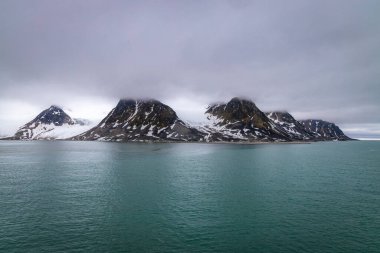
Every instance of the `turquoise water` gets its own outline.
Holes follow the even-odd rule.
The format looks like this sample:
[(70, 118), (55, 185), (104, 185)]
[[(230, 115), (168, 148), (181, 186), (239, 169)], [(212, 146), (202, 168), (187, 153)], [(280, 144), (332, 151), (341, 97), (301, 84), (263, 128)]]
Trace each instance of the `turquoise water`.
[(132, 144), (85, 142), (32, 142), (0, 141), (0, 251), (5, 252), (179, 252), (380, 252), (380, 142), (330, 142), (298, 145), (292, 144), (244, 145), (204, 144)]

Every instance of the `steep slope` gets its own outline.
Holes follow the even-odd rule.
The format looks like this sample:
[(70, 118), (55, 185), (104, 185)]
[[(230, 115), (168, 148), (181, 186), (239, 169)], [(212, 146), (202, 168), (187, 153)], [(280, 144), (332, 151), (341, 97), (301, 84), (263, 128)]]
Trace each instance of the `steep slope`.
[(207, 134), (206, 140), (211, 141), (289, 141), (290, 139), (287, 133), (273, 123), (263, 112), (259, 110), (253, 102), (249, 100), (240, 98), (233, 98), (228, 103), (224, 103), (212, 105), (207, 109), (206, 113), (209, 123), (199, 129)]
[(287, 112), (280, 112), (276, 111), (274, 112), (270, 112), (266, 113), (267, 117), (272, 120), (275, 124), (284, 130), (289, 135), (291, 139), (296, 140), (312, 140), (316, 138), (316, 134), (307, 130), (306, 129), (301, 123), (296, 120), (295, 120), (293, 116)]
[(351, 138), (347, 137), (340, 128), (333, 123), (321, 120), (316, 120), (310, 119), (308, 120), (303, 120), (299, 121), (305, 128), (307, 131), (315, 133), (316, 135), (317, 140), (351, 140)]
[(156, 100), (151, 99), (147, 100), (121, 99), (115, 108), (95, 127), (84, 133), (72, 138), (74, 140), (94, 140), (117, 141), (199, 141), (203, 139), (204, 134), (186, 124), (180, 120), (173, 109), (166, 105)]
[(35, 118), (31, 121), (22, 126), (13, 136), (6, 139), (21, 140), (48, 140), (69, 138), (89, 129), (89, 126), (82, 122), (79, 124), (68, 115), (60, 108), (57, 106), (52, 105), (51, 107), (43, 111)]

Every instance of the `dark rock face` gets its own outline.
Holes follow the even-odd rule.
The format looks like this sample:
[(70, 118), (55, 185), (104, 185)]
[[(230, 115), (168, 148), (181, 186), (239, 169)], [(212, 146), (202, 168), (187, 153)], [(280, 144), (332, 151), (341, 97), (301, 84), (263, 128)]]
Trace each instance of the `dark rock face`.
[(226, 104), (220, 104), (214, 105), (209, 107), (206, 113), (217, 117), (221, 121), (216, 124), (221, 125), (226, 125), (237, 124), (241, 126), (255, 127), (263, 129), (271, 129), (269, 121), (263, 112), (259, 110), (253, 102), (248, 100), (237, 98), (233, 98)]
[(50, 124), (54, 124), (56, 126), (61, 126), (64, 124), (75, 124), (75, 123), (71, 118), (70, 116), (65, 113), (62, 109), (56, 106), (52, 105), (51, 107), (41, 112), (37, 117), (27, 124), (34, 123)]
[(347, 137), (340, 128), (333, 123), (321, 120), (314, 120), (310, 119), (308, 120), (303, 120), (299, 122), (304, 126), (304, 127), (307, 131), (312, 132), (316, 134), (316, 140), (340, 140), (342, 141), (347, 140), (351, 140), (351, 138)]
[(61, 126), (65, 124), (70, 125), (74, 125), (75, 121), (60, 108), (54, 105), (49, 108), (43, 111), (35, 118), (20, 128), (13, 137), (8, 138), (10, 139), (19, 140), (40, 139), (41, 135), (52, 130), (57, 126)]
[(211, 106), (207, 109), (206, 114), (209, 120), (214, 121), (209, 125), (202, 129), (209, 134), (205, 137), (211, 141), (287, 141), (291, 140), (285, 131), (277, 126), (260, 110), (256, 106), (252, 101), (239, 98), (233, 98), (228, 103), (216, 104)]
[(180, 120), (172, 108), (156, 100), (144, 100), (122, 99), (112, 111), (95, 127), (84, 133), (77, 136), (71, 139), (78, 140), (92, 140), (127, 141), (196, 141), (203, 140), (203, 134), (194, 128), (189, 126)]
[(307, 130), (299, 121), (295, 120), (293, 116), (287, 112), (269, 112), (265, 114), (267, 115), (267, 117), (273, 121), (277, 126), (283, 129), (292, 140), (313, 140), (317, 138), (316, 134)]

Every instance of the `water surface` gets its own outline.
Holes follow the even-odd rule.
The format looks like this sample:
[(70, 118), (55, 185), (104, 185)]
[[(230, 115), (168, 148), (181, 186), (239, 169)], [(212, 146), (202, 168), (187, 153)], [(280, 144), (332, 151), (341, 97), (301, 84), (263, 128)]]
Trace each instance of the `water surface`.
[(130, 144), (93, 142), (39, 141), (28, 142), (12, 141), (0, 141), (0, 252), (76, 252), (80, 251), (95, 252), (380, 252), (380, 142), (329, 142), (309, 144), (227, 145), (221, 144)]

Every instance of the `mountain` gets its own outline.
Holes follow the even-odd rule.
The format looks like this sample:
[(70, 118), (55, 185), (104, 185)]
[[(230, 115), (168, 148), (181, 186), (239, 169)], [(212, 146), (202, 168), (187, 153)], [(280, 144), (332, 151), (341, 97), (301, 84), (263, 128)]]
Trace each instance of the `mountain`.
[(304, 127), (307, 131), (316, 133), (316, 139), (319, 140), (351, 140), (351, 138), (347, 137), (340, 128), (333, 123), (321, 120), (318, 120), (310, 119), (308, 120), (303, 120), (299, 121)]
[(80, 140), (121, 141), (143, 141), (166, 142), (184, 141), (201, 142), (280, 142), (303, 141), (351, 140), (335, 124), (320, 120), (308, 120), (298, 121), (287, 112), (262, 112), (251, 100), (235, 97), (228, 102), (210, 105), (205, 112), (206, 122), (198, 126), (193, 126), (181, 120), (172, 108), (154, 99), (139, 100), (131, 99), (121, 99), (116, 106), (98, 125), (92, 127), (89, 121), (84, 119), (73, 119), (57, 106), (52, 106), (42, 112), (35, 118), (23, 126), (11, 137), (3, 138), (14, 140), (52, 140), (57, 139)]
[(249, 142), (256, 141), (291, 141), (290, 136), (281, 128), (275, 124), (250, 100), (235, 97), (227, 103), (220, 103), (209, 106), (205, 113), (209, 122), (209, 123), (199, 128), (206, 134), (206, 140), (211, 141), (245, 141)]
[(14, 136), (8, 138), (6, 139), (21, 140), (40, 140), (45, 139), (49, 140), (58, 139), (62, 139), (70, 137), (78, 134), (86, 130), (90, 127), (82, 122), (80, 124), (75, 121), (59, 107), (54, 105), (53, 105), (47, 109), (43, 111), (38, 115), (34, 119), (18, 129)]
[(296, 140), (314, 140), (317, 136), (317, 134), (312, 132), (311, 131), (306, 129), (303, 124), (296, 120), (292, 115), (287, 112), (273, 111), (275, 112), (268, 112), (266, 113), (267, 117), (273, 121), (276, 125), (283, 129), (291, 139)]
[(95, 140), (118, 141), (203, 141), (204, 134), (180, 120), (174, 110), (168, 106), (156, 100), (151, 99), (145, 100), (121, 99), (116, 106), (98, 125), (84, 133), (74, 137), (73, 140)]

